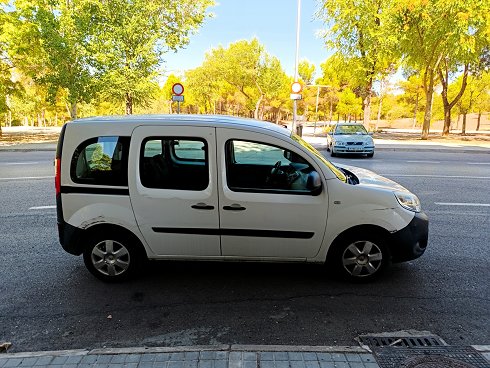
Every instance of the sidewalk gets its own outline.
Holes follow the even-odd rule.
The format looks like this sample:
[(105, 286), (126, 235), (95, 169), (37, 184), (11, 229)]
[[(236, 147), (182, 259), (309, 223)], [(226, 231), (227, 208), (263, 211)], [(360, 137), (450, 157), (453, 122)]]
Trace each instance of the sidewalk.
[[(359, 347), (284, 346), (220, 345), (218, 346), (199, 346), (164, 348), (143, 348), (79, 350), (73, 350), (25, 353), (0, 354), (0, 368), (20, 367), (93, 368), (150, 368), (154, 367), (175, 368), (383, 368), (388, 367), (384, 361), (378, 365), (375, 354), (366, 349)], [(490, 367), (490, 346), (475, 346), (473, 348), (481, 353), (472, 357), (475, 363), (474, 367)], [(454, 367), (468, 367), (464, 365), (454, 365)], [(447, 364), (439, 366), (448, 368)], [(440, 365), (429, 365), (436, 368)], [(439, 360), (445, 360), (439, 356)]]

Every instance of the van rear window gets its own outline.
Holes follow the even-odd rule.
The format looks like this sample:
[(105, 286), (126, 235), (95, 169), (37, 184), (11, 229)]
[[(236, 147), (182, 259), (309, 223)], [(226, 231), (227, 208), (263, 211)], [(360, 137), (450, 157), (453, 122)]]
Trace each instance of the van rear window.
[(70, 171), (72, 181), (76, 183), (85, 184), (116, 186), (128, 186), (128, 158), (130, 137), (106, 136), (108, 137), (96, 137), (85, 141), (76, 149), (72, 158)]

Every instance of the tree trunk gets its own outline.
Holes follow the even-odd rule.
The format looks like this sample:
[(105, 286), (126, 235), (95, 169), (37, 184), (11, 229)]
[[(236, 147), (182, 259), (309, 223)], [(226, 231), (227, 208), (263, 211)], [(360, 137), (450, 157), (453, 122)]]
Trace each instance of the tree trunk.
[(69, 110), (70, 116), (70, 117), (72, 120), (77, 118), (77, 104), (76, 102), (72, 102)]
[(367, 128), (368, 128), (370, 123), (371, 107), (371, 95), (372, 81), (371, 81), (366, 89), (366, 95), (363, 101), (364, 109), (363, 125)]
[(480, 128), (481, 118), (482, 113), (480, 109), (478, 113), (477, 124), (476, 131), (479, 131)]
[(133, 99), (130, 93), (128, 91), (125, 96), (125, 111), (126, 115), (132, 115), (133, 113)]
[(467, 115), (466, 111), (463, 115), (462, 130), (462, 134), (463, 136), (466, 135), (466, 121)]
[(461, 116), (461, 115), (459, 112), (458, 115), (456, 123), (456, 128), (454, 129), (458, 129), (459, 127), (459, 123)]
[(432, 111), (433, 87), (433, 81), (431, 81), (428, 87), (428, 90), (425, 91), (426, 97), (426, 106), (424, 115), (424, 119), (422, 131), (422, 137), (420, 137), (424, 140), (428, 139), (430, 127)]
[(414, 110), (413, 121), (412, 125), (412, 129), (415, 129), (416, 125), (417, 116), (418, 108), (419, 98), (419, 94), (417, 91), (415, 105)]
[(257, 102), (256, 103), (254, 113), (254, 119), (258, 120), (259, 116), (259, 112), (261, 101), (262, 103), (263, 95), (261, 94)]
[(377, 132), (380, 121), (382, 109), (382, 99), (380, 95), (379, 103), (378, 105), (377, 120), (375, 126), (375, 132), (376, 130)]
[(462, 84), (460, 90), (454, 99), (449, 103), (448, 96), (449, 74), (447, 64), (446, 67), (445, 76), (442, 72), (441, 66), (438, 68), (439, 78), (440, 78), (443, 89), (441, 94), (442, 96), (444, 108), (444, 126), (442, 135), (445, 136), (449, 135), (451, 122), (451, 110), (454, 106), (461, 98), (466, 88), (467, 84), (467, 80), (469, 69), (469, 65), (465, 63)]

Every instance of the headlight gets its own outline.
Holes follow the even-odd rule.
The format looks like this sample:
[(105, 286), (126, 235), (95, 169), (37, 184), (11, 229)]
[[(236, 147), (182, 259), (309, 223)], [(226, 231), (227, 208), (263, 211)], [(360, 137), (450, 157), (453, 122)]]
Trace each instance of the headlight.
[(344, 146), (346, 144), (342, 141), (336, 141), (335, 140), (334, 145), (340, 146)]
[(394, 192), (394, 194), (400, 205), (404, 208), (411, 211), (416, 212), (420, 212), (421, 210), (421, 206), (420, 201), (417, 196), (409, 192)]

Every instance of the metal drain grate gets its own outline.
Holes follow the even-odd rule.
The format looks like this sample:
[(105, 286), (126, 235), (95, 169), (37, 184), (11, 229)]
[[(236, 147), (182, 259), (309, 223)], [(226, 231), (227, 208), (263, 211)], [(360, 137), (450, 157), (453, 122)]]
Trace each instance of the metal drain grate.
[(408, 368), (465, 368), (490, 368), (490, 363), (481, 354), (471, 347), (448, 346), (428, 347), (423, 348), (391, 347), (383, 346), (385, 347), (378, 347), (373, 349), (373, 353), (380, 368), (397, 368), (401, 367)]
[(424, 347), (443, 346), (447, 345), (440, 337), (436, 336), (406, 336), (402, 337), (398, 336), (384, 336), (368, 335), (364, 335), (359, 337), (359, 339), (363, 345), (367, 345), (371, 347), (393, 346), (400, 347)]

